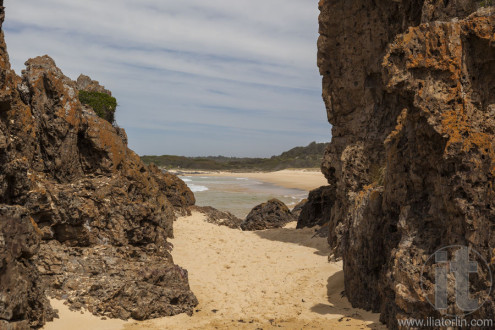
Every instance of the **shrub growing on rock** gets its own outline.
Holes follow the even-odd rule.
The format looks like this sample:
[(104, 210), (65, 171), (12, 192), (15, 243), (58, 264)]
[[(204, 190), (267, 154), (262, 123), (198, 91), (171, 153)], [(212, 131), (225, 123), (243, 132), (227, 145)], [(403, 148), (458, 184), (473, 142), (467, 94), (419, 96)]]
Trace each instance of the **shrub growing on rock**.
[(90, 106), (96, 113), (100, 117), (104, 119), (113, 124), (115, 120), (115, 113), (117, 105), (117, 100), (113, 97), (104, 93), (79, 90), (79, 99), (81, 103)]

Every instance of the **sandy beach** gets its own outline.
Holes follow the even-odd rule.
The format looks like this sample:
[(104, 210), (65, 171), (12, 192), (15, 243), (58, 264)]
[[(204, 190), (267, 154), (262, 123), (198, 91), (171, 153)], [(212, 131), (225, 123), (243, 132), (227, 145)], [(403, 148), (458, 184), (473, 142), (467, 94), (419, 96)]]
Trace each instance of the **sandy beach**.
[(250, 178), (278, 185), (287, 188), (301, 189), (308, 191), (312, 190), (324, 185), (329, 185), (326, 179), (319, 169), (296, 169), (292, 170), (288, 169), (274, 172), (202, 172), (199, 174), (186, 174), (189, 176), (215, 176), (238, 177)]
[(313, 229), (296, 230), (293, 222), (285, 228), (255, 232), (244, 232), (214, 225), (204, 222), (202, 214), (194, 212), (192, 216), (178, 219), (175, 224), (175, 239), (171, 240), (175, 247), (173, 253), (175, 262), (188, 270), (191, 287), (200, 302), (193, 316), (181, 315), (141, 322), (116, 320), (103, 320), (88, 313), (72, 312), (59, 301), (51, 302), (59, 309), (61, 318), (44, 326), (45, 330), (112, 329), (137, 330), (142, 329), (273, 329), (277, 328), (298, 329), (306, 328), (327, 329), (344, 327), (348, 329), (384, 328), (378, 321), (378, 315), (352, 308), (343, 296), (343, 275), (341, 263), (328, 263), (328, 245), (325, 238), (311, 238)]

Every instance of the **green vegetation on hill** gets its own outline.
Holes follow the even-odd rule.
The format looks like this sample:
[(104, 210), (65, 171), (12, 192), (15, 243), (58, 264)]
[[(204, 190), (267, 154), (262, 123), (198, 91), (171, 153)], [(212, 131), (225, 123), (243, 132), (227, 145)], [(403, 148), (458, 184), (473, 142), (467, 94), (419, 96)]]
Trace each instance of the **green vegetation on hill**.
[(113, 124), (115, 120), (115, 113), (117, 105), (116, 99), (108, 94), (96, 92), (91, 92), (80, 90), (79, 93), (79, 99), (81, 103), (90, 106), (96, 113), (100, 117), (104, 119)]
[(313, 142), (305, 147), (297, 147), (285, 152), (280, 155), (269, 158), (244, 158), (217, 156), (201, 157), (189, 157), (165, 155), (161, 156), (144, 156), (140, 158), (147, 164), (153, 163), (160, 167), (168, 169), (178, 169), (216, 170), (239, 171), (273, 171), (291, 168), (319, 168), (326, 145), (326, 143), (319, 143)]

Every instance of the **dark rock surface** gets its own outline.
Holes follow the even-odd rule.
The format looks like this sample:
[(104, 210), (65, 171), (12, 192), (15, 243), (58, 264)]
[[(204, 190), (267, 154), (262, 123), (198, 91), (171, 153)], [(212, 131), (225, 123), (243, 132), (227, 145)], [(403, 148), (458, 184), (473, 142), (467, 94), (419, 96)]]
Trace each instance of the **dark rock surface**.
[[(425, 267), (425, 292), (421, 287), (421, 272), (426, 259), (438, 249), (451, 245), (470, 246), (489, 261), (495, 244), (494, 224), (495, 210), (493, 206), (495, 165), (494, 134), (495, 20), (493, 7), (480, 8), (481, 1), (414, 1), (335, 1), (321, 0), (320, 5), (320, 37), (318, 43), (318, 65), (323, 78), (323, 94), (329, 121), (333, 126), (332, 141), (325, 154), (322, 169), (330, 184), (335, 187), (335, 202), (330, 213), (331, 221), (329, 242), (343, 258), (346, 295), (354, 306), (381, 312), (381, 320), (391, 328), (398, 328), (397, 319), (436, 317), (442, 316), (425, 299), (433, 295), (435, 273), (432, 267)], [(471, 283), (470, 293), (479, 300), (488, 299), (484, 305), (466, 318), (493, 319), (495, 311), (494, 296), (482, 297), (490, 276), (490, 271), (480, 266), (476, 280)], [(449, 312), (459, 315), (454, 299), (449, 302)]]
[(241, 224), (241, 229), (245, 231), (263, 230), (265, 229), (280, 228), (290, 222), (297, 220), (291, 213), (287, 206), (284, 203), (277, 199), (272, 199), (267, 202), (254, 207), (247, 216), (245, 220)]
[(304, 206), (308, 201), (308, 199), (304, 199), (295, 205), (291, 211), (292, 215), (296, 218), (299, 218), (300, 212), (301, 214), (302, 209)]
[(45, 288), (39, 279), (39, 273), (33, 259), (38, 252), (40, 244), (40, 239), (33, 221), (25, 208), (17, 206), (9, 206), (1, 205), (0, 210), (0, 329), (16, 328), (21, 329), (36, 328), (53, 319), (54, 313), (44, 292)]
[(184, 181), (183, 181), (177, 176), (167, 172), (167, 173), (162, 172), (158, 167), (151, 163), (148, 167), (153, 177), (157, 183), (161, 192), (164, 193), (169, 201), (180, 215), (190, 214), (188, 211), (188, 207), (192, 206), (196, 203), (195, 197), (193, 193), (189, 188)]
[[(79, 103), (77, 83), (63, 75), (49, 56), (43, 56), (28, 60), (20, 78), (11, 70), (2, 29), (0, 36), (0, 208), (22, 206), (37, 228), (36, 234), (43, 240), (38, 255), (22, 254), (25, 266), (32, 259), (43, 270), (43, 281), (36, 281), (37, 272), (29, 272), (30, 267), (17, 268), (19, 280), (11, 285), (19, 285), (26, 294), (30, 308), (39, 307), (39, 311), (31, 313), (27, 308), (20, 317), (27, 317), (31, 323), (41, 325), (47, 319), (40, 316), (45, 312), (46, 298), (38, 293), (48, 287), (51, 295), (63, 296), (66, 290), (72, 290), (71, 304), (92, 306), (94, 313), (116, 317), (135, 316), (141, 318), (166, 316), (184, 312), (190, 313), (197, 302), (189, 289), (187, 273), (175, 266), (168, 250), (167, 238), (173, 236), (174, 206), (179, 207), (183, 200), (188, 207), (192, 198), (187, 192), (176, 199), (164, 186), (173, 180), (176, 186), (180, 185), (180, 180), (149, 169), (132, 150), (128, 149), (125, 131), (98, 117), (91, 108), (84, 107)], [(3, 310), (15, 309), (16, 301), (6, 300)], [(136, 314), (135, 306), (153, 305)], [(104, 280), (110, 273), (115, 274), (115, 281)], [(89, 270), (100, 265), (99, 273)], [(1, 23), (5, 13), (1, 6)], [(75, 266), (86, 263), (88, 268)], [(86, 260), (87, 256), (95, 259)]]
[(212, 207), (208, 206), (203, 207), (199, 206), (193, 206), (189, 207), (190, 211), (194, 211), (202, 213), (206, 215), (207, 222), (222, 226), (226, 226), (233, 229), (241, 229), (241, 223), (244, 221), (229, 212), (220, 211)]
[(298, 218), (297, 229), (308, 227), (322, 226), (330, 221), (331, 210), (335, 199), (335, 189), (330, 186), (323, 186), (314, 190), (309, 193), (307, 202), (302, 206)]

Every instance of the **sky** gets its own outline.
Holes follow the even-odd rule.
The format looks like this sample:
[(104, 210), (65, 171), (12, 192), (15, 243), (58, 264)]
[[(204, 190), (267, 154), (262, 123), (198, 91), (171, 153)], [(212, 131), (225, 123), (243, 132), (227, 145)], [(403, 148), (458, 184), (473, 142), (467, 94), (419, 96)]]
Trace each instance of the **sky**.
[(83, 73), (98, 81), (113, 93), (119, 104), (116, 115), (118, 125), (126, 130), (129, 140), (129, 147), (141, 155), (157, 155), (168, 154), (190, 156), (220, 155), (233, 156), (266, 157), (277, 154), (296, 146), (306, 145), (313, 141), (328, 142), (331, 138), (331, 127), (327, 122), (325, 109), (321, 96), (321, 81), (316, 64), (318, 25), (318, 0), (143, 0), (139, 1), (121, 0), (21, 0), (5, 0), (6, 18), (4, 29), (12, 66), (19, 75), (26, 59), (47, 54), (52, 57), (65, 74), (74, 80)]

